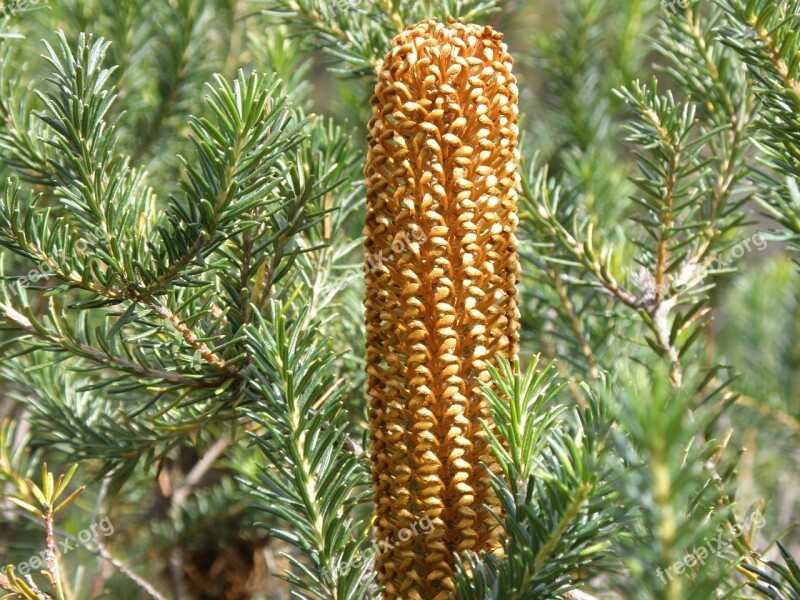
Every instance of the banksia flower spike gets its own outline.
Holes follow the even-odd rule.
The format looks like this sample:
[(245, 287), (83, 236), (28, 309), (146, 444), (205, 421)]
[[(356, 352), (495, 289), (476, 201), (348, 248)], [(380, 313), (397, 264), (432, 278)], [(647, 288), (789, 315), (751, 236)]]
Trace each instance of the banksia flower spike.
[(499, 507), (483, 463), (496, 470), (480, 421), (492, 418), (479, 384), (490, 380), (486, 365), (500, 355), (513, 360), (518, 351), (518, 277), (516, 189), (519, 175), (517, 90), (511, 70), (513, 62), (499, 32), (457, 21), (427, 20), (398, 35), (378, 74), (368, 141), (366, 243), (366, 358), (370, 407), (373, 477), (376, 488), (376, 529), (382, 547), (376, 562), (385, 598), (446, 599), (453, 590), (454, 553), (467, 550), (501, 552), (498, 522), (484, 506)]

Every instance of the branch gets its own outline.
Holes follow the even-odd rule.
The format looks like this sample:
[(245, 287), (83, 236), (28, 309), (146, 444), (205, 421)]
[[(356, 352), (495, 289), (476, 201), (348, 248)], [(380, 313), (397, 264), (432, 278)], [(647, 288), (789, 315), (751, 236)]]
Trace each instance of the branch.
[(241, 373), (239, 369), (230, 365), (222, 358), (209, 348), (207, 344), (198, 339), (196, 335), (182, 320), (179, 315), (173, 313), (165, 306), (160, 304), (154, 299), (150, 299), (148, 305), (153, 311), (157, 315), (161, 318), (170, 322), (173, 326), (183, 337), (188, 344), (198, 351), (204, 360), (210, 365), (229, 377), (239, 377)]
[(151, 584), (132, 571), (123, 563), (114, 557), (103, 545), (99, 539), (95, 539), (96, 549), (83, 544), (78, 540), (84, 548), (100, 557), (110, 564), (126, 577), (134, 583), (152, 598), (155, 600), (167, 600), (167, 598), (159, 593)]
[(84, 344), (77, 344), (59, 334), (37, 327), (26, 317), (8, 306), (0, 305), (0, 309), (4, 318), (19, 329), (38, 339), (45, 341), (98, 364), (124, 372), (144, 379), (161, 380), (167, 383), (196, 388), (210, 388), (219, 386), (225, 381), (225, 377), (216, 377), (199, 379), (188, 377), (180, 373), (158, 370), (146, 367), (117, 356), (113, 356)]
[[(94, 540), (94, 545), (82, 542), (78, 536), (73, 541), (89, 552), (105, 560), (115, 568), (122, 574), (128, 578), (155, 600), (169, 600), (162, 595), (149, 583), (133, 572), (126, 566), (112, 555), (96, 537)], [(16, 514), (27, 520), (40, 526), (43, 524), (40, 520), (25, 512), (20, 510), (13, 510)], [(64, 538), (71, 538), (67, 533), (54, 526), (54, 531)], [(0, 573), (0, 588), (3, 585), (4, 576)], [(50, 600), (48, 596), (45, 596), (46, 600)]]
[(788, 66), (782, 56), (782, 51), (776, 44), (771, 35), (771, 31), (764, 28), (758, 28), (758, 16), (752, 13), (747, 21), (751, 28), (757, 35), (766, 48), (769, 60), (786, 86), (792, 92), (790, 94), (795, 105), (795, 110), (800, 110), (800, 81), (792, 77)]
[[(26, 245), (25, 250), (42, 263), (46, 264), (57, 277), (79, 288), (111, 300), (120, 301), (129, 300), (146, 306), (161, 319), (170, 322), (190, 346), (199, 352), (201, 356), (207, 363), (227, 376), (234, 377), (239, 376), (239, 370), (235, 367), (229, 365), (203, 342), (197, 339), (197, 335), (183, 321), (179, 315), (172, 312), (152, 296), (165, 281), (160, 279), (146, 288), (144, 292), (137, 291), (135, 286), (123, 279), (124, 287), (116, 289), (108, 288), (90, 281), (85, 281), (83, 277), (76, 273), (65, 273), (61, 267), (54, 259), (35, 247), (30, 247)], [(197, 253), (193, 250), (191, 254), (184, 257), (186, 264), (174, 265), (176, 274), (192, 261), (192, 257)], [(196, 243), (198, 253), (202, 245), (199, 237)], [(20, 244), (18, 237), (12, 236), (15, 241)]]
[(45, 539), (45, 560), (51, 583), (51, 593), (55, 587), (56, 596), (59, 600), (63, 600), (64, 596), (59, 562), (56, 553), (56, 543), (54, 533), (54, 517), (51, 506), (46, 506), (44, 517), (45, 530), (46, 534)]
[[(586, 247), (581, 243), (561, 224), (553, 211), (543, 204), (536, 205), (531, 214), (538, 223), (543, 226), (547, 234), (562, 246), (566, 250), (588, 271), (592, 274), (601, 288), (627, 306), (637, 311), (644, 308), (644, 301), (631, 292), (621, 286), (608, 269), (593, 256), (589, 256)], [(586, 234), (587, 244), (591, 244), (592, 234), (591, 224)]]
[(590, 376), (596, 380), (599, 376), (599, 372), (597, 367), (597, 363), (591, 348), (584, 334), (582, 325), (575, 311), (574, 306), (568, 295), (558, 274), (550, 270), (548, 273), (553, 282), (556, 293), (567, 315), (571, 327), (575, 335), (582, 353), (589, 367)]
[(315, 10), (309, 10), (302, 6), (294, 0), (291, 0), (288, 4), (289, 8), (307, 18), (319, 30), (335, 38), (338, 38), (343, 44), (349, 44), (350, 40), (346, 32), (340, 28), (331, 24), (324, 20), (320, 14)]
[(533, 573), (540, 573), (544, 567), (546, 561), (550, 554), (555, 548), (572, 521), (578, 514), (590, 494), (591, 488), (587, 485), (581, 485), (574, 499), (564, 512), (555, 530), (552, 531), (545, 543), (536, 555), (533, 566)]
[(654, 111), (650, 111), (650, 117), (665, 142), (669, 144), (674, 151), (668, 166), (665, 196), (662, 201), (659, 237), (657, 248), (657, 258), (655, 274), (655, 299), (658, 304), (662, 303), (666, 286), (664, 282), (668, 263), (668, 255), (670, 235), (673, 225), (673, 205), (675, 189), (677, 184), (677, 174), (679, 169), (681, 153), (679, 144), (671, 141), (671, 136), (661, 126), (658, 114)]
[(182, 483), (175, 491), (172, 496), (172, 503), (178, 505), (182, 504), (188, 497), (191, 493), (192, 489), (201, 481), (203, 477), (213, 465), (213, 464), (224, 452), (233, 441), (225, 435), (216, 441), (201, 459), (194, 466), (187, 475)]

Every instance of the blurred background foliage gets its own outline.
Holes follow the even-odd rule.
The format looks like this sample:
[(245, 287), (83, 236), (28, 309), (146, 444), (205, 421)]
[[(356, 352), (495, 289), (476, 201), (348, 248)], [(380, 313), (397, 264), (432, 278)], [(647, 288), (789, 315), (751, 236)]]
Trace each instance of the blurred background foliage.
[[(552, 399), (571, 411), (542, 453), (574, 459), (575, 470), (555, 492), (542, 478), (532, 499), (514, 488), (508, 507), (534, 505), (557, 516), (575, 492), (591, 486), (585, 517), (602, 546), (591, 560), (575, 559), (586, 540), (560, 546), (552, 573), (534, 575), (538, 597), (563, 592), (573, 579), (604, 598), (711, 598), (714, 589), (750, 596), (740, 575), (715, 572), (680, 589), (658, 587), (653, 569), (763, 500), (767, 526), (733, 558), (773, 574), (750, 550), (785, 563), (772, 542), (780, 536), (789, 554), (800, 555), (800, 444), (800, 282), (796, 264), (798, 136), (798, 4), (792, 1), (701, 0), (685, 4), (642, 0), (65, 0), (20, 4), (0, 25), (0, 190), (5, 198), (0, 218), (4, 286), (0, 298), (0, 420), (13, 420), (0, 437), (0, 564), (17, 563), (43, 549), (42, 527), (9, 502), (42, 465), (80, 464), (78, 479), (88, 487), (57, 520), (62, 535), (74, 535), (104, 514), (116, 529), (103, 548), (78, 549), (63, 559), (70, 586), (79, 598), (149, 598), (140, 580), (151, 582), (167, 598), (287, 598), (291, 588), (315, 598), (332, 592), (322, 570), (368, 544), (369, 508), (364, 504), (366, 407), (363, 401), (361, 237), (364, 208), (362, 173), (374, 71), (400, 28), (428, 16), (462, 16), (503, 31), (516, 62), (522, 116), (521, 281), (523, 364), (535, 353), (553, 364), (562, 385)], [(274, 522), (313, 527), (315, 516), (296, 504), (288, 516), (273, 509), (294, 492), (271, 485), (268, 464), (291, 460), (264, 432), (292, 439), (301, 424), (279, 416), (291, 383), (272, 356), (325, 366), (325, 382), (307, 375), (312, 407), (355, 458), (324, 467), (346, 471), (339, 538), (301, 541), (276, 533)], [(59, 132), (31, 114), (55, 115), (45, 100), (60, 98), (54, 71), (69, 76), (68, 50), (84, 45), (86, 75), (98, 59), (106, 69), (63, 112), (83, 110), (85, 130)], [(644, 541), (663, 524), (664, 506), (697, 499), (733, 510), (710, 520), (686, 510), (686, 537), (670, 547)], [(648, 467), (660, 451), (677, 462), (697, 437), (691, 458), (714, 472), (664, 465), (676, 477), (674, 498), (646, 501), (654, 487)], [(488, 597), (497, 580), (514, 581), (513, 567), (476, 562), (477, 584), (461, 583), (462, 597)], [(256, 148), (240, 170), (228, 172), (222, 137)], [(78, 254), (73, 250), (94, 216), (119, 245), (104, 239)], [(543, 543), (536, 523), (511, 538), (511, 554)], [(339, 597), (369, 597), (375, 588), (357, 572)], [(254, 105), (276, 118), (263, 127), (234, 122)], [(759, 50), (757, 35), (774, 35), (784, 71)], [(198, 198), (228, 189), (233, 201), (205, 214)], [(764, 582), (773, 598), (797, 598), (799, 584), (789, 571), (787, 587)], [(104, 192), (113, 169), (129, 169), (130, 190)], [(88, 150), (97, 150), (100, 180), (80, 179)], [(30, 269), (45, 262), (56, 272), (20, 290)], [(235, 106), (242, 90), (264, 91), (263, 102)], [(110, 41), (103, 57), (81, 32)], [(614, 414), (622, 438), (600, 425)], [(93, 133), (114, 147), (92, 146), (83, 133)], [(252, 378), (263, 393), (249, 396), (243, 382)], [(558, 481), (570, 460), (548, 466)], [(585, 449), (571, 448), (570, 438), (593, 440)], [(704, 476), (720, 486), (707, 500)], [(636, 526), (627, 508), (644, 505)], [(765, 242), (738, 252), (756, 234)], [(97, 556), (105, 551), (116, 556), (118, 566)], [(287, 569), (300, 579), (276, 580)], [(117, 97), (106, 107), (102, 88)], [(311, 474), (295, 474), (300, 489)], [(672, 414), (664, 428), (647, 428)]]

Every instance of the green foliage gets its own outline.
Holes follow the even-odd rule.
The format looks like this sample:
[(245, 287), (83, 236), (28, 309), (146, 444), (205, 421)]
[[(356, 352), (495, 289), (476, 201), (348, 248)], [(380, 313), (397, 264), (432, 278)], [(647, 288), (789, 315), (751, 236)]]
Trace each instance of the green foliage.
[[(621, 579), (617, 584), (626, 597), (671, 599), (713, 597), (715, 591), (724, 588), (723, 581), (730, 575), (735, 562), (727, 554), (729, 549), (706, 545), (723, 531), (728, 520), (728, 503), (717, 471), (720, 464), (727, 466), (721, 455), (725, 447), (714, 441), (702, 442), (702, 433), (715, 415), (708, 405), (693, 411), (695, 382), (688, 378), (680, 392), (672, 389), (668, 372), (662, 368), (649, 373), (644, 368), (636, 368), (616, 386), (605, 393), (618, 426), (611, 438), (619, 457), (613, 482), (622, 497), (635, 507), (634, 512), (625, 516), (626, 532), (616, 540), (623, 552), (626, 564), (635, 577)], [(690, 561), (691, 575), (686, 576), (672, 567), (687, 556), (699, 557)]]
[(606, 508), (614, 499), (602, 464), (606, 425), (597, 404), (590, 395), (588, 408), (568, 414), (565, 407), (551, 405), (564, 384), (557, 384), (552, 363), (539, 370), (539, 359), (535, 356), (522, 376), (519, 363), (500, 362), (500, 370), (492, 370), (494, 388), (486, 386), (485, 392), (490, 402), (497, 433), (486, 425), (492, 450), (506, 476), (492, 475), (492, 483), (501, 500), (504, 516), (498, 515), (507, 535), (504, 545), (505, 557), (468, 555), (458, 568), (457, 598), (503, 598), (516, 599), (557, 598), (574, 586), (575, 572), (591, 569), (603, 557), (613, 531), (613, 523)]
[[(346, 414), (342, 409), (341, 386), (330, 371), (332, 356), (316, 343), (303, 313), (291, 326), (280, 316), (272, 332), (262, 320), (247, 334), (253, 358), (251, 387), (246, 390), (254, 405), (245, 409), (247, 417), (263, 427), (263, 432), (250, 434), (269, 462), (255, 481), (248, 482), (259, 502), (258, 509), (284, 522), (290, 529), (265, 525), (272, 533), (298, 549), (305, 560), (287, 554), (292, 569), (286, 576), (299, 598), (320, 599), (358, 599), (367, 597), (375, 574), (368, 571), (370, 563), (359, 556), (370, 532), (350, 517), (352, 510), (369, 496), (369, 471), (362, 450), (349, 439)], [(279, 307), (273, 306), (273, 314), (280, 314)]]
[[(58, 513), (61, 540), (102, 512), (113, 516), (116, 532), (50, 564), (45, 577), (0, 571), (0, 588), (17, 598), (351, 598), (380, 597), (374, 568), (364, 378), (361, 261), (363, 143), (374, 76), (398, 31), (425, 17), (461, 17), (506, 31), (521, 94), (522, 174), (520, 209), (522, 356), (536, 356), (526, 367), (501, 362), (484, 389), (496, 424), (486, 428), (500, 470), (491, 477), (503, 504), (504, 556), (460, 556), (458, 598), (575, 598), (578, 592), (621, 598), (798, 598), (797, 535), (800, 416), (797, 407), (798, 274), (784, 249), (800, 245), (800, 3), (796, 0), (718, 0), (707, 2), (608, 1), (368, 0), (62, 0), (0, 14), (0, 562), (17, 564), (40, 551), (58, 491), (75, 501)], [(735, 535), (728, 546), (678, 573), (673, 566), (714, 537), (764, 510), (765, 528)], [(64, 472), (77, 461), (87, 486), (79, 496), (47, 476), (37, 489), (29, 482), (45, 462)], [(771, 234), (755, 246), (752, 225)]]
[(794, 240), (800, 232), (800, 193), (797, 182), (800, 172), (800, 89), (800, 65), (797, 58), (800, 47), (800, 4), (795, 0), (772, 2), (765, 0), (735, 0), (721, 4), (730, 17), (721, 37), (729, 47), (733, 48), (747, 66), (757, 95), (762, 104), (758, 122), (758, 147), (764, 155), (757, 173), (760, 184), (759, 196), (769, 215), (790, 232)]
[(360, 78), (370, 74), (381, 62), (391, 46), (391, 39), (409, 25), (426, 18), (437, 17), (443, 21), (449, 16), (455, 18), (463, 17), (469, 21), (479, 20), (496, 10), (496, 0), (439, 1), (431, 0), (382, 0), (375, 2), (363, 0), (337, 0), (330, 2), (323, 0), (260, 0), (255, 4), (262, 5), (265, 14), (274, 16), (289, 26), (295, 35), (312, 48), (320, 50), (326, 54), (330, 65), (337, 74)]
[(777, 541), (783, 563), (775, 561), (767, 561), (763, 568), (759, 568), (748, 565), (744, 567), (757, 576), (757, 580), (750, 583), (751, 587), (759, 591), (763, 596), (772, 600), (795, 600), (800, 597), (800, 566), (784, 545)]
[[(78, 467), (74, 465), (66, 474), (61, 474), (56, 481), (44, 462), (42, 469), (41, 486), (36, 485), (30, 479), (26, 479), (20, 490), (26, 496), (31, 496), (36, 501), (36, 505), (16, 497), (8, 498), (13, 504), (41, 520), (44, 524), (46, 549), (43, 560), (50, 586), (50, 596), (56, 600), (65, 600), (65, 594), (59, 561), (56, 555), (56, 542), (54, 532), (54, 519), (56, 514), (75, 500), (86, 486), (79, 487), (64, 497), (70, 483)], [(15, 576), (12, 564), (3, 568), (6, 573), (7, 580), (0, 580), (0, 589), (14, 593), (23, 598), (38, 599), (43, 597), (43, 593), (28, 574), (23, 582)]]

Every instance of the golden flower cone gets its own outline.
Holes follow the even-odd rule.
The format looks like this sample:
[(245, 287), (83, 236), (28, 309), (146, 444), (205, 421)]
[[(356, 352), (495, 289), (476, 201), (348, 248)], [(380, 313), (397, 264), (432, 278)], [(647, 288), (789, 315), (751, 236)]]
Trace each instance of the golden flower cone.
[(484, 505), (500, 509), (482, 462), (498, 473), (480, 421), (492, 419), (478, 382), (490, 380), (486, 365), (500, 355), (513, 360), (518, 352), (518, 296), (519, 264), (517, 246), (518, 127), (517, 88), (511, 70), (513, 62), (499, 32), (453, 19), (447, 24), (428, 19), (398, 34), (378, 74), (368, 138), (365, 295), (367, 391), (370, 404), (372, 473), (376, 490), (377, 567), (385, 598), (445, 600), (454, 589), (455, 553), (464, 550), (501, 552), (499, 524)]

